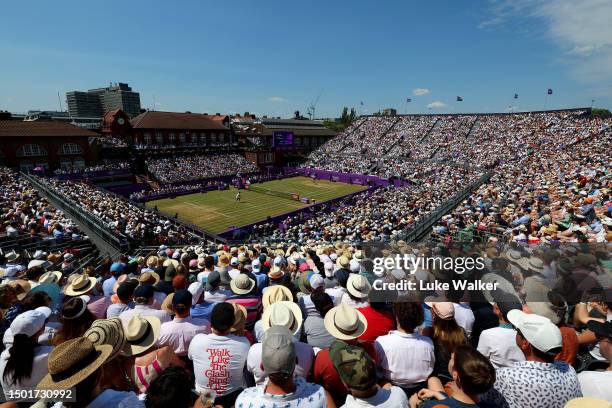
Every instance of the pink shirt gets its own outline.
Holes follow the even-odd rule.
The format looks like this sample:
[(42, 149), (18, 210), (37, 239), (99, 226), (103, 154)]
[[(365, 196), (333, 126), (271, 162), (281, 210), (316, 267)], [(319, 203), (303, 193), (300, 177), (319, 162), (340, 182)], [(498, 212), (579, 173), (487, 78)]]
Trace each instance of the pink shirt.
[(211, 332), (209, 320), (203, 319), (195, 319), (190, 316), (183, 318), (175, 317), (172, 321), (166, 322), (161, 325), (159, 338), (158, 342), (159, 346), (169, 346), (179, 356), (187, 355), (187, 354), (191, 341), (197, 334), (202, 333), (207, 334)]

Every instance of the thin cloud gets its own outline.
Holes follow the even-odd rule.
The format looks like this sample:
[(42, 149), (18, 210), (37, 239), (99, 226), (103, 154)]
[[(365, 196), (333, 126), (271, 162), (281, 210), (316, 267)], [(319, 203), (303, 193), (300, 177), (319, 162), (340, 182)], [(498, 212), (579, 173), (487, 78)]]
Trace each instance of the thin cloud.
[(430, 90), (426, 88), (417, 88), (412, 91), (413, 96), (422, 96), (426, 95), (430, 93)]
[(554, 0), (550, 1), (542, 0), (489, 0), (489, 17), (477, 26), (482, 29), (494, 29), (502, 26), (511, 19), (536, 19), (543, 23), (546, 37), (555, 44), (564, 55), (573, 77), (584, 83), (593, 83), (612, 80), (612, 25), (609, 20), (612, 13), (612, 3), (608, 0)]
[(270, 102), (277, 103), (284, 102), (285, 100), (285, 99), (279, 96), (271, 96), (273, 97), (269, 97), (268, 100)]
[(440, 101), (435, 101), (427, 105), (427, 108), (430, 109), (434, 109), (443, 108), (447, 106), (446, 104)]

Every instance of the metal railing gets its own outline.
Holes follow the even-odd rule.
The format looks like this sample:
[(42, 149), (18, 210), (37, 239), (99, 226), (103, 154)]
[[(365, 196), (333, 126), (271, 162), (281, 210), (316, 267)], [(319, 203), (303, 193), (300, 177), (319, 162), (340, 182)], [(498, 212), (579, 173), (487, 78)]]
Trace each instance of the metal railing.
[(29, 175), (22, 172), (21, 176), (28, 180), (36, 189), (44, 193), (51, 199), (57, 202), (59, 207), (78, 223), (87, 228), (94, 233), (103, 241), (118, 250), (126, 250), (128, 247), (128, 242), (126, 237), (120, 234), (114, 234), (106, 224), (100, 219), (86, 212), (80, 210), (80, 207), (73, 201), (56, 192), (53, 188), (45, 184), (35, 176)]
[(487, 181), (492, 176), (492, 172), (487, 172), (456, 195), (442, 204), (434, 211), (408, 229), (403, 233), (398, 234), (397, 239), (406, 241), (407, 242), (414, 242), (419, 240), (429, 233), (431, 231), (431, 227), (443, 216), (449, 213), (461, 202), (469, 196), (474, 190)]

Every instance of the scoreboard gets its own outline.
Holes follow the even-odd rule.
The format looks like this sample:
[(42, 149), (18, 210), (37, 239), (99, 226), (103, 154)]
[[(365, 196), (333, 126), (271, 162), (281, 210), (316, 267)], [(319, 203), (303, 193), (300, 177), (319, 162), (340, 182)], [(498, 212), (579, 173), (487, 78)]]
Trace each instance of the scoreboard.
[(294, 146), (294, 133), (290, 131), (273, 131), (273, 147), (277, 148), (290, 148)]

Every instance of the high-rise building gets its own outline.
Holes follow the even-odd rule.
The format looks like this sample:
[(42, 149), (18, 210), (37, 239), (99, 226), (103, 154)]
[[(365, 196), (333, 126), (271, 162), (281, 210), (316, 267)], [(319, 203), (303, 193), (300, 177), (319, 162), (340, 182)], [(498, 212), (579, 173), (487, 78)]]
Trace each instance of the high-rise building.
[(140, 112), (140, 96), (138, 92), (134, 92), (126, 83), (117, 83), (104, 88), (91, 89), (86, 92), (82, 91), (71, 91), (66, 93), (68, 108), (71, 116), (76, 117), (102, 117), (105, 112), (116, 109), (121, 109), (129, 115), (133, 117), (137, 116)]

